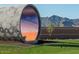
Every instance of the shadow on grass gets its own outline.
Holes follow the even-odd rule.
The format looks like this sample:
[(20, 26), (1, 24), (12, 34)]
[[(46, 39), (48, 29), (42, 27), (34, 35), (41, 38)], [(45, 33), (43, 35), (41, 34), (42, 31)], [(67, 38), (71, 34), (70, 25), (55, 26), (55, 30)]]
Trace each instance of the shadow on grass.
[(48, 46), (53, 46), (66, 47), (79, 47), (79, 43), (66, 42), (53, 41), (44, 41), (40, 40), (37, 44)]

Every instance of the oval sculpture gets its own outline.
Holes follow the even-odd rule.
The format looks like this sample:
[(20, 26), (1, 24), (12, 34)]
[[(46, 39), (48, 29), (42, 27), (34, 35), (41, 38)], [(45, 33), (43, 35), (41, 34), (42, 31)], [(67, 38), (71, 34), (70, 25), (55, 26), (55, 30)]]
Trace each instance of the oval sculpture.
[(21, 27), (20, 25), (21, 29), (21, 34), (23, 38), (22, 37), (22, 41), (27, 42), (35, 42), (37, 39), (39, 33), (40, 25), (40, 21), (39, 14), (36, 8), (32, 5), (28, 5), (23, 9), (20, 20), (21, 22)]

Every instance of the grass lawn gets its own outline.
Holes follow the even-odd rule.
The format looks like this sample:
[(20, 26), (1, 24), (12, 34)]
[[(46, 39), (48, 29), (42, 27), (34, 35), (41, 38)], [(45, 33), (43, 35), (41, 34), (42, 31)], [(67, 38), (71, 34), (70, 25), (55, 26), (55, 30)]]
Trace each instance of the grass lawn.
[(79, 54), (79, 40), (51, 40), (56, 42), (58, 43), (49, 43), (51, 44), (47, 43), (39, 45), (28, 45), (30, 46), (25, 45), (21, 45), (13, 44), (14, 45), (10, 44), (12, 45), (8, 44), (0, 44), (0, 53), (3, 54)]

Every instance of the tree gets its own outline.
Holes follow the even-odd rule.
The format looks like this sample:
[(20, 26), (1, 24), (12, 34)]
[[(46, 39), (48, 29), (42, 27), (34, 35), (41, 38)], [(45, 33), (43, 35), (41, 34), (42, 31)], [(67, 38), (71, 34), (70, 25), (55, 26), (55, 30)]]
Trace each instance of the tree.
[(53, 23), (49, 23), (48, 26), (47, 30), (50, 36), (51, 36), (52, 32), (54, 29), (54, 24)]

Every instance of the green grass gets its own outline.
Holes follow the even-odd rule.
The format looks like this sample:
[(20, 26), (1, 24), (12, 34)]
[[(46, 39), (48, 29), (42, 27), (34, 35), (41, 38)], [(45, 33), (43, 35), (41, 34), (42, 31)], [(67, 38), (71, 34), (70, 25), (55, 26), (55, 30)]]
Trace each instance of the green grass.
[[(33, 46), (35, 45), (29, 46), (25, 45), (27, 46), (23, 45), (25, 46), (21, 45), (19, 45), (13, 44), (15, 45), (10, 44), (12, 45), (6, 44), (0, 44), (0, 53), (3, 54), (79, 54), (79, 47), (76, 47), (76, 45), (79, 46), (79, 40), (52, 40), (55, 41), (60, 42), (58, 43), (55, 44), (55, 43), (51, 45), (47, 45), (43, 44), (41, 45), (37, 45)], [(73, 45), (74, 45), (74, 46), (73, 47)]]

